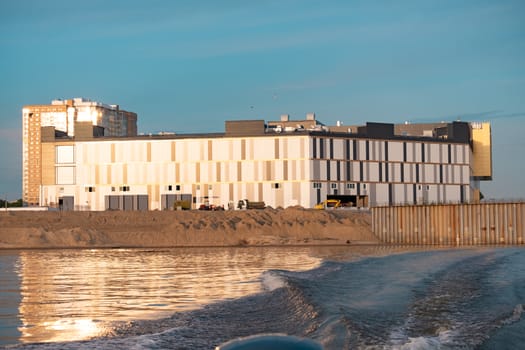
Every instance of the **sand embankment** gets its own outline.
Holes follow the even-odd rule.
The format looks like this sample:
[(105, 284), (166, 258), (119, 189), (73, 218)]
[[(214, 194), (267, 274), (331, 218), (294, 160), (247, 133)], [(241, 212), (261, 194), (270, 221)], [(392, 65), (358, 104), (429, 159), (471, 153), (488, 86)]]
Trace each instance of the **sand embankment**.
[(370, 213), (345, 210), (337, 210), (323, 211), (299, 208), (277, 209), (268, 208), (263, 210), (233, 211), (166, 211), (132, 212), (111, 211), (97, 212), (0, 212), (0, 248), (93, 248), (116, 247), (179, 247), (202, 246), (277, 245), (309, 245), (363, 243), (376, 243), (377, 239), (371, 232)]

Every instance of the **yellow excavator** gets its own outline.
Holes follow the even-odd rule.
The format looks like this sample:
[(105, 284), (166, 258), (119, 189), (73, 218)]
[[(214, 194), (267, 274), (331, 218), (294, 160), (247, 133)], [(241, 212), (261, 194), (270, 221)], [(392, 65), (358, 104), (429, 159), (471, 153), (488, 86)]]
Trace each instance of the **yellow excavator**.
[(314, 209), (335, 209), (341, 207), (341, 201), (337, 199), (328, 199), (314, 206)]

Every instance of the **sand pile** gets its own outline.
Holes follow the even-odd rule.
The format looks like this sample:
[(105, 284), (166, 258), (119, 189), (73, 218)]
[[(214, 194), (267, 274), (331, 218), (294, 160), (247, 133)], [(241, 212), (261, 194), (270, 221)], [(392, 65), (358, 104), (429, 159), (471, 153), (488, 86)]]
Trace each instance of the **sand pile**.
[(52, 248), (155, 247), (222, 246), (257, 245), (282, 245), (372, 243), (378, 242), (371, 230), (369, 213), (346, 210), (331, 210), (327, 211), (298, 208), (272, 209), (267, 208), (263, 210), (225, 211), (166, 211), (132, 212), (113, 211), (97, 212), (0, 212), (0, 248)]

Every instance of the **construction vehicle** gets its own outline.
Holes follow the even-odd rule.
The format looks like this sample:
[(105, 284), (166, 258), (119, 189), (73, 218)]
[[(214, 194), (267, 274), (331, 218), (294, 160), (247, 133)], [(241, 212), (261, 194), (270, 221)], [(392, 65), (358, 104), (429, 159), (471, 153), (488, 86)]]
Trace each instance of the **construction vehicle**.
[(217, 205), (206, 203), (202, 204), (201, 204), (198, 209), (201, 210), (218, 211), (223, 211), (225, 210), (223, 205)]
[(247, 199), (243, 199), (245, 200), (239, 200), (237, 206), (238, 209), (264, 209), (266, 206), (264, 201), (251, 201)]
[(333, 209), (340, 208), (341, 206), (341, 201), (337, 199), (328, 199), (314, 206), (314, 209)]
[(191, 202), (186, 200), (176, 200), (173, 206), (174, 210), (190, 210), (191, 208)]

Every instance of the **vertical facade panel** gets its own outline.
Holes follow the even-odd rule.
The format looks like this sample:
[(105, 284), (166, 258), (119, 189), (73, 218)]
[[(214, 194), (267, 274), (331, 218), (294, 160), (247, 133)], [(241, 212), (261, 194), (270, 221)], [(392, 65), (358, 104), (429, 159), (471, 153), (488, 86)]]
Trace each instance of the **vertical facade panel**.
[(375, 162), (369, 162), (371, 163), (367, 163), (369, 167), (369, 172), (367, 177), (365, 177), (366, 180), (364, 181), (378, 182), (380, 178), (379, 169), (379, 163)]
[(366, 154), (366, 141), (360, 140), (358, 140), (357, 143), (357, 149), (358, 153), (357, 155), (359, 160), (365, 160), (367, 159)]
[(413, 144), (408, 142), (405, 142), (406, 154), (406, 162), (416, 162), (415, 157)]
[(439, 144), (430, 144), (429, 147), (429, 157), (428, 161), (432, 163), (440, 163), (441, 161), (440, 157), (441, 153), (441, 145)]
[(403, 143), (401, 142), (393, 141), (389, 141), (388, 144), (388, 160), (394, 162), (402, 162), (403, 160)]

